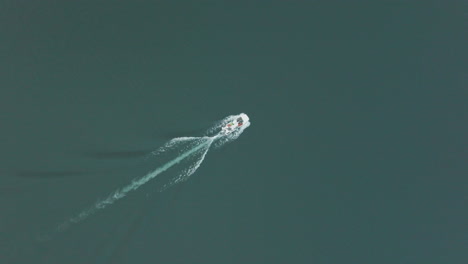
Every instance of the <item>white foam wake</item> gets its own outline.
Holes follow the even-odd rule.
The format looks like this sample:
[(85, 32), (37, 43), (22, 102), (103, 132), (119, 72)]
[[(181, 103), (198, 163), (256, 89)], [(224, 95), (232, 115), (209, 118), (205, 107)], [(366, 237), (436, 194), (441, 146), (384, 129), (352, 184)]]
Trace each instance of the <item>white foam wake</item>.
[[(123, 198), (130, 192), (136, 190), (140, 187), (175, 165), (189, 157), (194, 157), (197, 159), (190, 166), (182, 170), (177, 176), (172, 178), (158, 190), (163, 191), (177, 183), (187, 180), (199, 167), (203, 161), (211, 145), (215, 142), (215, 146), (219, 147), (239, 137), (242, 132), (251, 124), (248, 121), (241, 127), (229, 135), (223, 135), (219, 134), (219, 129), (231, 120), (241, 115), (232, 115), (218, 122), (211, 128), (207, 131), (207, 135), (203, 137), (185, 137), (175, 138), (171, 140), (162, 147), (152, 153), (154, 155), (158, 155), (170, 150), (176, 150), (180, 153), (174, 158), (158, 168), (146, 174), (145, 176), (135, 179), (129, 184), (115, 191), (106, 198), (98, 201), (89, 208), (84, 210), (77, 215), (65, 221), (58, 226), (55, 231), (60, 232), (65, 230), (74, 224), (79, 223), (98, 211), (103, 209), (119, 200)], [(218, 134), (213, 135), (217, 130)]]

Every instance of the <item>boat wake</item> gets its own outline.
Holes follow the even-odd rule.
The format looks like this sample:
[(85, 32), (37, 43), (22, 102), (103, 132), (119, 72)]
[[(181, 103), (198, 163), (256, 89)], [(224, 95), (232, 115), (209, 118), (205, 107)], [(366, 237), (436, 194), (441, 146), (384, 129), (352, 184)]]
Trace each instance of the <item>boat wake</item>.
[[(161, 192), (174, 185), (186, 180), (198, 169), (212, 145), (217, 148), (238, 138), (242, 133), (250, 124), (248, 117), (244, 114), (229, 116), (218, 122), (211, 128), (207, 131), (205, 136), (201, 137), (180, 137), (172, 139), (163, 146), (151, 153), (152, 157), (175, 152), (175, 157), (171, 159), (161, 166), (148, 173), (142, 177), (134, 179), (131, 183), (113, 192), (104, 199), (98, 201), (90, 207), (82, 211), (78, 214), (59, 224), (54, 233), (65, 231), (71, 226), (80, 222), (86, 219), (95, 213), (111, 205), (117, 201), (125, 197), (128, 193), (136, 190), (156, 177), (180, 162), (189, 160), (188, 165), (184, 167), (160, 187), (157, 191)], [(220, 131), (222, 131), (232, 127), (233, 120), (241, 120), (243, 119), (234, 129), (230, 129), (228, 134)], [(50, 238), (50, 236), (45, 236), (40, 240)]]

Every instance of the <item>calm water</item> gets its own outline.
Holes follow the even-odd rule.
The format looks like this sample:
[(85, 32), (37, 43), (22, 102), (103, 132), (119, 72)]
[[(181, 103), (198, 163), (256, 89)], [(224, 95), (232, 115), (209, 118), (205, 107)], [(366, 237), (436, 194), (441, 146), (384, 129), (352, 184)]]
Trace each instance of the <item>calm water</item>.
[[(0, 6), (0, 132), (0, 263), (9, 263), (434, 263), (466, 263), (466, 199), (466, 102), (465, 45), (461, 1), (419, 5), (406, 3), (334, 5), (275, 2), (196, 4), (192, 1), (177, 4), (112, 2), (64, 3), (53, 1), (1, 1)], [(40, 242), (37, 238), (107, 195), (160, 165), (160, 161), (146, 158), (148, 154), (176, 136), (199, 136), (217, 120), (242, 111), (250, 116), (251, 126), (235, 141), (218, 150), (210, 151), (198, 171), (186, 182), (161, 193), (156, 192), (158, 181), (152, 181), (118, 202), (48, 241)]]

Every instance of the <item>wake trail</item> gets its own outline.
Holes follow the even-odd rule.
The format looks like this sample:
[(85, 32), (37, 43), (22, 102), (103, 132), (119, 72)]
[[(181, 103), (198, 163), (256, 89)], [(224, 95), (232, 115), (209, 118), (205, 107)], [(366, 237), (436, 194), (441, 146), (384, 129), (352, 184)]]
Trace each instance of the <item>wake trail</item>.
[[(191, 138), (189, 139), (206, 139), (207, 141), (196, 146), (151, 172), (137, 180), (132, 181), (132, 183), (116, 191), (105, 199), (97, 202), (90, 208), (81, 212), (75, 217), (71, 218), (58, 226), (57, 231), (63, 231), (71, 225), (82, 221), (98, 211), (103, 209), (126, 196), (130, 192), (136, 190), (149, 181), (170, 168), (196, 152), (206, 147), (201, 159), (197, 162), (196, 166), (190, 174), (191, 174), (198, 168), (212, 143), (218, 136), (213, 137)], [(181, 181), (191, 175), (182, 175), (186, 177), (177, 178), (163, 186), (160, 191), (164, 190), (173, 185)], [(177, 141), (178, 137), (174, 140)], [(183, 140), (184, 138), (179, 138)]]
[(218, 122), (206, 132), (206, 136), (200, 137), (182, 137), (172, 139), (163, 146), (152, 153), (154, 155), (162, 154), (170, 150), (174, 150), (180, 152), (177, 156), (158, 168), (148, 173), (144, 176), (134, 180), (129, 184), (115, 191), (106, 198), (98, 201), (92, 206), (58, 225), (53, 232), (46, 235), (39, 236), (38, 240), (49, 240), (54, 233), (58, 233), (66, 230), (71, 226), (85, 220), (92, 215), (125, 197), (130, 192), (136, 190), (173, 166), (190, 157), (194, 157), (195, 161), (191, 165), (180, 171), (179, 176), (174, 177), (161, 187), (158, 191), (162, 192), (173, 185), (186, 180), (199, 168), (212, 144), (215, 142), (214, 147), (219, 147), (238, 138), (246, 128), (250, 126), (248, 115), (242, 114), (229, 116)]

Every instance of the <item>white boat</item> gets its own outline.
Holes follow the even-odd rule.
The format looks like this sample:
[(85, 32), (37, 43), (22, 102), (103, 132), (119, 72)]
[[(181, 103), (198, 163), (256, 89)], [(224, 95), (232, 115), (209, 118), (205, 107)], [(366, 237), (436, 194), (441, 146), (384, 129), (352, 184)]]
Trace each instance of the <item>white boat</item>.
[(238, 116), (236, 116), (231, 120), (224, 126), (222, 128), (220, 134), (222, 135), (226, 135), (230, 134), (235, 131), (241, 127), (246, 123), (249, 121), (249, 117), (245, 114), (241, 114)]

